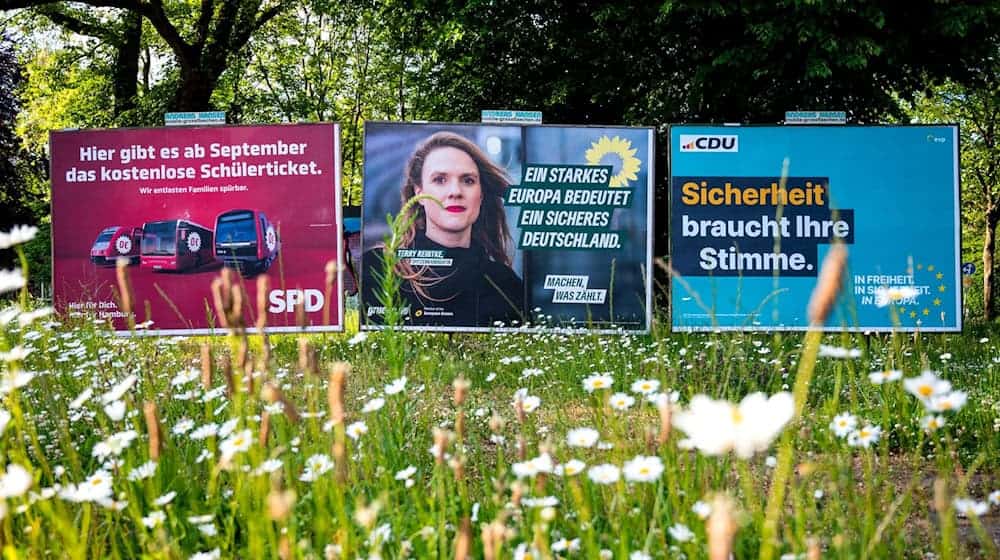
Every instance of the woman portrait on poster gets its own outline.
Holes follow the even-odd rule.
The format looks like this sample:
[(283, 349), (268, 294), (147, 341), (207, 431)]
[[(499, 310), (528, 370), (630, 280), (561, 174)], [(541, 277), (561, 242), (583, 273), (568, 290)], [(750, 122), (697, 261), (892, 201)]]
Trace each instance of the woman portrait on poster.
[[(410, 308), (405, 324), (468, 327), (491, 327), (499, 322), (507, 326), (524, 321), (524, 284), (511, 267), (510, 248), (512, 243), (502, 202), (503, 195), (510, 182), (504, 170), (493, 162), (475, 143), (460, 135), (449, 132), (436, 132), (417, 146), (406, 164), (400, 197), (402, 206), (409, 209), (409, 226), (404, 232), (400, 248), (430, 251), (424, 255), (435, 255), (429, 260), (419, 259), (414, 264), (409, 257), (400, 257), (395, 272), (402, 279), (401, 295), (404, 305)], [(383, 269), (382, 248), (369, 251), (364, 268), (363, 287), (366, 293), (364, 300), (370, 306), (379, 301), (378, 292), (380, 286), (375, 273)], [(412, 197), (425, 195), (414, 204), (406, 205)], [(379, 322), (376, 315), (369, 312), (369, 318)]]

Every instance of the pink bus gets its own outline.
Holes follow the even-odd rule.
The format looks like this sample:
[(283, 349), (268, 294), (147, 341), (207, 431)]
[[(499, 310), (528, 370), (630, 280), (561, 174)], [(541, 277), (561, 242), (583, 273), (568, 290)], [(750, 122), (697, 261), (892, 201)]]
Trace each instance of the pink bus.
[(215, 258), (226, 265), (237, 269), (244, 275), (251, 275), (266, 272), (278, 255), (281, 243), (276, 228), (260, 210), (234, 209), (223, 213), (218, 216), (215, 223)]
[(142, 229), (120, 226), (110, 226), (101, 231), (92, 246), (90, 253), (91, 262), (100, 266), (115, 266), (118, 258), (128, 258), (130, 265), (138, 264), (140, 259), (140, 243), (142, 236)]
[(141, 245), (141, 267), (159, 271), (173, 271), (182, 272), (214, 262), (213, 249), (213, 231), (188, 220), (179, 219), (145, 223), (142, 229), (143, 233)]

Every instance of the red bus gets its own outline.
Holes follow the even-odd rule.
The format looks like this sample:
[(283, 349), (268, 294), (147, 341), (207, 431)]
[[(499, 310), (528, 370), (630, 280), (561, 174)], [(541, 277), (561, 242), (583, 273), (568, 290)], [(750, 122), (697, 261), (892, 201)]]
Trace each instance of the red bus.
[(213, 231), (188, 220), (179, 219), (144, 223), (141, 247), (141, 268), (150, 268), (155, 271), (176, 271), (181, 272), (214, 262), (213, 250)]
[(120, 257), (128, 257), (130, 265), (138, 264), (140, 259), (140, 243), (143, 231), (139, 228), (133, 228), (121, 226), (110, 226), (101, 231), (92, 246), (90, 254), (91, 263), (101, 266), (114, 266)]
[(225, 265), (238, 269), (242, 275), (250, 275), (265, 272), (277, 257), (280, 250), (281, 242), (276, 229), (263, 212), (245, 209), (233, 209), (218, 215), (215, 224), (215, 257)]

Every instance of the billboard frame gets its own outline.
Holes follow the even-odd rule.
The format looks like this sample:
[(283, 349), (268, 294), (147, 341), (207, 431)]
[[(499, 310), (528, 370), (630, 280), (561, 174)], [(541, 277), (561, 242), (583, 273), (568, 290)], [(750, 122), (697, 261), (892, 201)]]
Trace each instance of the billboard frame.
[[(159, 130), (173, 132), (197, 129), (218, 130), (241, 128), (316, 126), (322, 125), (332, 127), (333, 151), (333, 192), (334, 217), (336, 228), (337, 280), (335, 294), (331, 294), (337, 303), (337, 325), (297, 326), (266, 326), (262, 332), (255, 326), (248, 326), (244, 329), (247, 334), (281, 333), (297, 333), (302, 334), (328, 332), (346, 332), (343, 286), (344, 253), (343, 246), (343, 175), (341, 126), (340, 121), (318, 122), (239, 124), (200, 124), (196, 123), (143, 127), (92, 128), (84, 129), (73, 127), (49, 131), (46, 147), (49, 155), (48, 170), (50, 181), (50, 216), (54, 216), (51, 179), (54, 175), (54, 160), (51, 156), (54, 136), (60, 134), (99, 132), (141, 131)], [(168, 336), (215, 336), (229, 334), (230, 329), (219, 326), (203, 328), (173, 328), (163, 329), (155, 328), (155, 324), (150, 328), (114, 329), (107, 333), (122, 338)], [(55, 296), (55, 230), (53, 226), (50, 236), (50, 257), (52, 264), (50, 282)], [(85, 318), (92, 314), (89, 310), (82, 313)], [(243, 276), (237, 273), (239, 279), (243, 285)], [(113, 326), (113, 320), (107, 320), (108, 324)], [(138, 315), (138, 310), (133, 310), (133, 315)]]
[[(881, 327), (846, 325), (838, 327), (825, 325), (817, 329), (827, 333), (847, 332), (868, 334), (874, 333), (911, 332), (946, 333), (962, 332), (964, 327), (963, 303), (964, 299), (964, 286), (961, 269), (962, 259), (961, 195), (962, 191), (961, 162), (961, 126), (956, 122), (936, 123), (844, 124), (780, 124), (698, 123), (668, 124), (667, 129), (668, 148), (667, 153), (668, 168), (667, 191), (668, 215), (672, 221), (674, 208), (673, 191), (674, 166), (673, 155), (673, 132), (674, 128), (693, 127), (733, 131), (744, 129), (782, 129), (797, 130), (819, 129), (828, 131), (842, 129), (876, 129), (949, 127), (953, 130), (954, 226), (955, 278), (956, 290), (955, 307), (956, 327), (899, 326), (893, 327)], [(770, 326), (749, 324), (740, 326), (679, 326), (674, 324), (673, 292), (675, 288), (674, 273), (670, 273), (670, 293), (668, 308), (671, 332), (685, 333), (708, 332), (802, 332), (816, 329), (808, 325), (792, 326)], [(672, 263), (674, 253), (674, 237), (668, 233), (668, 255)], [(842, 302), (843, 284), (837, 300)]]
[[(656, 126), (599, 125), (595, 124), (580, 125), (548, 123), (507, 123), (475, 122), (367, 120), (362, 145), (362, 153), (367, 154), (368, 124), (423, 127), (430, 126), (448, 126), (540, 128), (610, 129), (646, 130), (649, 134), (649, 143), (647, 154), (649, 165), (646, 201), (646, 252), (643, 275), (645, 294), (645, 324), (642, 329), (631, 330), (603, 328), (592, 329), (585, 326), (576, 327), (542, 327), (538, 326), (498, 327), (436, 326), (401, 325), (390, 326), (366, 323), (363, 308), (359, 305), (359, 331), (375, 332), (390, 329), (412, 332), (468, 333), (477, 334), (491, 333), (560, 334), (577, 334), (648, 335), (652, 329), (654, 309), (652, 287), (653, 281), (652, 270), (654, 255), (654, 211), (656, 184)], [(364, 229), (366, 222), (364, 198), (363, 193), (361, 209), (362, 239), (361, 254), (366, 252)], [(364, 266), (362, 260), (362, 268), (359, 272), (359, 304), (364, 290)], [(366, 184), (366, 164), (362, 169), (362, 186)]]

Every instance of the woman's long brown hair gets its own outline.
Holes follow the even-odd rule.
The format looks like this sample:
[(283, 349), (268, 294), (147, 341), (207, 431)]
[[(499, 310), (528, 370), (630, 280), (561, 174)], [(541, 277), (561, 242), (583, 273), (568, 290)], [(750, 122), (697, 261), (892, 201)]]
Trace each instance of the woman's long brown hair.
[[(416, 193), (417, 186), (421, 185), (422, 170), (427, 156), (436, 149), (449, 147), (461, 150), (471, 157), (478, 168), (482, 193), (482, 198), (479, 216), (472, 227), (471, 238), (484, 248), (489, 258), (510, 267), (511, 259), (508, 253), (511, 243), (511, 239), (502, 202), (503, 194), (511, 182), (504, 170), (493, 162), (475, 143), (460, 135), (450, 132), (437, 132), (417, 146), (406, 165), (401, 193), (401, 202), (404, 206)], [(441, 281), (446, 277), (425, 278), (429, 269), (425, 266), (415, 269), (406, 261), (400, 260), (396, 269), (401, 278), (408, 280), (421, 297), (436, 301), (427, 294), (427, 288)], [(418, 230), (426, 229), (426, 217), (421, 204), (415, 204), (410, 207), (411, 226), (403, 233), (401, 247), (411, 247)]]

